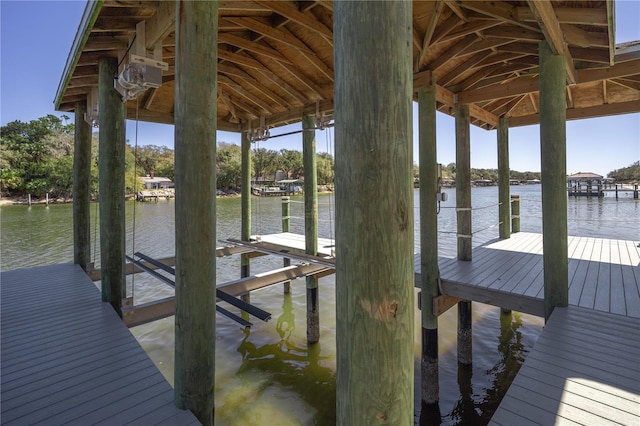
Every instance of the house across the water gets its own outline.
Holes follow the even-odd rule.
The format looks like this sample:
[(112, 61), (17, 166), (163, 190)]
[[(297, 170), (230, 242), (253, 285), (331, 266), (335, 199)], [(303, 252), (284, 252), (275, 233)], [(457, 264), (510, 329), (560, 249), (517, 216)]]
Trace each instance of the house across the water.
[(151, 174), (140, 178), (145, 188), (137, 193), (137, 200), (142, 201), (151, 199), (156, 201), (160, 198), (165, 198), (167, 199), (175, 197), (175, 183), (168, 178), (164, 177), (155, 177), (152, 172)]

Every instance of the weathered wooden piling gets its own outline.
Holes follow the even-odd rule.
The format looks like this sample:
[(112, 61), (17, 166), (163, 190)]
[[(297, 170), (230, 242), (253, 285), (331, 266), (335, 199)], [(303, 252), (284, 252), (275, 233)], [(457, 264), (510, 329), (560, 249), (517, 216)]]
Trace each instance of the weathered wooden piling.
[(498, 174), (499, 206), (499, 238), (510, 238), (510, 178), (509, 155), (509, 142), (508, 138), (509, 134), (508, 119), (502, 116), (499, 121), (499, 125), (497, 131), (498, 159)]
[[(457, 238), (458, 260), (468, 261), (472, 260), (472, 226), (471, 203), (471, 178), (470, 155), (470, 118), (468, 105), (456, 105), (455, 115), (456, 137), (456, 184)], [(457, 336), (458, 362), (464, 364), (472, 364), (472, 324), (471, 301), (460, 301), (458, 305), (458, 331)]]
[[(247, 131), (241, 134), (241, 240), (249, 242), (251, 235), (251, 171), (252, 167), (251, 162), (251, 145)], [(250, 257), (246, 254), (241, 254), (241, 279), (250, 276)], [(240, 296), (243, 301), (250, 303), (250, 293)]]
[(543, 248), (545, 320), (549, 318), (554, 308), (560, 306), (567, 306), (568, 302), (567, 202), (566, 186), (566, 124), (565, 61), (563, 55), (555, 55), (546, 41), (541, 41), (539, 45), (540, 77), (540, 126), (543, 238)]
[[(282, 206), (281, 210), (282, 214), (282, 233), (290, 232), (290, 196), (284, 196), (281, 198), (282, 202)], [(283, 288), (284, 294), (290, 293), (291, 289), (291, 281), (285, 281), (283, 284)], [(290, 258), (285, 257), (283, 260), (283, 266), (285, 267), (290, 266), (291, 262)]]
[(111, 304), (119, 315), (121, 315), (122, 299), (126, 297), (125, 265), (125, 202), (124, 198), (125, 188), (125, 108), (120, 95), (114, 88), (113, 81), (118, 72), (118, 62), (116, 58), (99, 58), (99, 118), (100, 122), (99, 143), (100, 228), (100, 240), (102, 300)]
[(413, 325), (414, 303), (413, 238), (412, 125), (411, 2), (364, 2), (334, 2), (335, 111), (336, 117), (336, 247), (337, 424), (413, 424), (414, 371), (413, 366)]
[(175, 369), (175, 403), (177, 407), (191, 410), (203, 425), (213, 425), (215, 374), (216, 229), (216, 177), (215, 172), (217, 105), (217, 58), (218, 2), (198, 2), (181, 0), (176, 3), (176, 51), (175, 110), (176, 258)]
[[(305, 230), (305, 252), (310, 255), (317, 256), (318, 238), (318, 204), (317, 181), (316, 147), (315, 128), (315, 117), (310, 115), (306, 115), (302, 117), (303, 139), (303, 154), (304, 180)], [(319, 318), (318, 279), (314, 276), (307, 276), (306, 281), (307, 303), (307, 339), (308, 343), (314, 343), (318, 342), (320, 337)]]
[(87, 111), (87, 101), (80, 101), (75, 103), (75, 124), (73, 170), (73, 219), (74, 249), (74, 263), (79, 265), (86, 271), (91, 260), (90, 238), (90, 193), (91, 171), (91, 125), (85, 121), (85, 115)]
[(511, 195), (511, 233), (515, 233), (520, 232), (520, 195)]
[(337, 352), (337, 423), (348, 425), (381, 423), (392, 424), (412, 424), (414, 420), (413, 400), (414, 396), (413, 339), (414, 293), (413, 241), (412, 126), (412, 2), (362, 2), (334, 2), (335, 111), (336, 153), (336, 274)]
[(420, 211), (421, 291), (422, 352), (421, 357), (421, 388), (422, 402), (426, 404), (436, 404), (439, 400), (438, 347), (438, 319), (433, 310), (433, 302), (439, 293), (438, 244), (436, 199), (438, 188), (438, 172), (436, 138), (436, 84), (432, 75), (429, 85), (418, 90), (419, 120)]

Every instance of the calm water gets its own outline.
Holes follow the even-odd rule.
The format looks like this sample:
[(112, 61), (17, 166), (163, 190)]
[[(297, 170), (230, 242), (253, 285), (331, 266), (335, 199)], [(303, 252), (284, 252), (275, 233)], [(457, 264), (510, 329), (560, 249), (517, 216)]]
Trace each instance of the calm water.
[[(224, 317), (217, 316), (216, 371), (216, 420), (217, 424), (240, 425), (334, 424), (335, 420), (335, 305), (334, 278), (330, 276), (320, 280), (321, 340), (318, 344), (307, 347), (305, 322), (306, 302), (304, 280), (293, 281), (292, 295), (284, 296), (280, 285), (254, 292), (252, 302), (273, 314), (269, 323), (256, 322), (249, 332)], [(443, 424), (485, 424), (539, 333), (543, 322), (540, 318), (518, 313), (501, 317), (499, 309), (474, 303), (474, 363), (472, 368), (458, 369), (456, 357), (456, 313), (454, 308), (440, 318), (440, 413)], [(73, 261), (71, 205), (38, 206), (11, 206), (1, 208), (0, 269), (5, 270)], [(607, 197), (603, 199), (570, 198), (568, 202), (569, 234), (574, 235), (640, 240), (640, 204), (625, 196), (620, 201)], [(174, 256), (174, 202), (163, 201), (156, 203), (135, 204), (135, 250), (155, 257)], [(132, 329), (133, 333), (169, 381), (173, 383), (173, 317)], [(472, 189), (473, 214), (474, 246), (497, 236), (497, 187)], [(511, 186), (512, 193), (521, 195), (521, 231), (541, 232), (540, 186)], [(275, 198), (253, 198), (253, 234), (280, 232), (281, 199)], [(217, 239), (238, 238), (240, 229), (240, 198), (217, 199)], [(448, 189), (449, 201), (443, 204), (439, 218), (440, 255), (455, 256), (455, 191)], [(129, 292), (135, 295), (136, 303), (142, 303), (173, 294), (173, 289), (143, 273), (129, 279)], [(333, 197), (320, 194), (320, 237), (333, 238)], [(238, 256), (217, 260), (218, 282), (239, 278), (240, 265)], [(263, 257), (252, 261), (252, 274), (282, 266), (281, 259)], [(127, 203), (128, 253), (133, 251), (133, 203)], [(294, 197), (290, 213), (295, 217), (303, 217), (302, 197)], [(291, 232), (303, 233), (303, 220), (292, 219)], [(415, 335), (416, 368), (419, 366), (420, 337), (418, 328)], [(436, 424), (434, 412), (422, 418), (425, 423)], [(92, 205), (92, 221), (97, 218), (97, 206)], [(416, 252), (419, 225), (416, 220)], [(416, 324), (421, 323), (416, 309)], [(418, 191), (414, 201), (418, 204)]]

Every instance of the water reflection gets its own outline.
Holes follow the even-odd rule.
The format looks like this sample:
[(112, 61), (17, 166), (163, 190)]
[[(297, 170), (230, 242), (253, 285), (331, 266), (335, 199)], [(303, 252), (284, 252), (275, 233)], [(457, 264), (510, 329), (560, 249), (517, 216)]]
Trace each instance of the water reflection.
[(335, 424), (335, 408), (336, 380), (335, 373), (332, 368), (323, 365), (323, 360), (329, 360), (330, 356), (321, 356), (321, 343), (308, 345), (297, 343), (291, 334), (295, 328), (295, 319), (292, 298), (292, 294), (284, 294), (282, 314), (277, 318), (276, 327), (280, 340), (276, 342), (268, 343), (258, 346), (251, 339), (251, 333), (249, 329), (243, 330), (244, 336), (237, 350), (242, 356), (242, 363), (235, 375), (247, 377), (267, 374), (270, 384), (276, 384), (296, 394), (310, 406), (318, 410), (314, 418), (315, 424)]
[(522, 340), (522, 334), (519, 330), (522, 325), (522, 321), (521, 314), (517, 312), (505, 311), (500, 311), (500, 334), (498, 342), (498, 349), (500, 358), (492, 368), (486, 371), (486, 374), (493, 377), (492, 386), (488, 387), (484, 398), (478, 405), (479, 409), (483, 414), (481, 423), (486, 425), (497, 408), (519, 370), (525, 359), (525, 355), (527, 351)]

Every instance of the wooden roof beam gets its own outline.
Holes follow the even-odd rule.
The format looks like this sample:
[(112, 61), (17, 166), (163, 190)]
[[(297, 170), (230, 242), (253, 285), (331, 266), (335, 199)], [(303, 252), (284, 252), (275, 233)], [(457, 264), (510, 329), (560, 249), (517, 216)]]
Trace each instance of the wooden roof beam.
[(471, 44), (477, 39), (477, 34), (469, 34), (436, 58), (435, 60), (427, 64), (426, 67), (430, 70), (434, 71), (442, 66), (451, 59), (457, 56), (461, 52), (465, 50)]
[(218, 81), (219, 85), (227, 86), (229, 89), (250, 102), (255, 105), (262, 110), (261, 115), (268, 115), (274, 112), (273, 106), (251, 93), (239, 84), (228, 77), (218, 75)]
[(612, 79), (611, 82), (620, 86), (640, 92), (640, 82), (624, 79)]
[(456, 15), (452, 15), (439, 25), (435, 28), (433, 36), (432, 34), (431, 44), (435, 44), (441, 41), (445, 37), (453, 30), (461, 24), (465, 23), (459, 19)]
[[(589, 107), (568, 109), (566, 111), (566, 116), (567, 120), (585, 119), (630, 113), (636, 113), (640, 111), (640, 101), (635, 100), (635, 101), (607, 104)], [(509, 127), (516, 127), (536, 124), (540, 123), (539, 114), (532, 114), (524, 116), (511, 117), (509, 121)]]
[(565, 39), (568, 44), (586, 48), (593, 47), (600, 47), (609, 48), (609, 39), (607, 33), (595, 32), (590, 32), (571, 24), (563, 24), (562, 27)]
[[(573, 8), (561, 7), (556, 7), (554, 9), (558, 22), (562, 23), (596, 26), (608, 26), (607, 16), (604, 10), (600, 8), (572, 7)], [(527, 7), (516, 7), (516, 14), (519, 20), (526, 22), (534, 22), (537, 20), (533, 11)]]
[(268, 47), (261, 43), (256, 43), (244, 38), (232, 34), (224, 33), (220, 33), (218, 36), (218, 43), (225, 43), (269, 58), (287, 65), (294, 65), (291, 61), (275, 49)]
[(533, 31), (539, 31), (537, 26), (526, 23), (520, 20), (516, 8), (508, 3), (500, 1), (488, 1), (464, 0), (458, 3), (464, 8), (485, 15), (503, 22), (505, 22)]
[(145, 48), (148, 50), (154, 50), (158, 45), (162, 45), (163, 40), (171, 33), (175, 31), (176, 13), (176, 1), (165, 0), (159, 2), (155, 13), (151, 18), (146, 20), (145, 27)]
[(638, 74), (638, 70), (640, 70), (640, 59), (635, 59), (637, 60), (628, 61), (616, 64), (608, 68), (588, 69), (578, 71), (578, 83), (582, 83), (601, 80), (619, 78)]
[(518, 78), (510, 82), (503, 84), (497, 84), (489, 86), (458, 93), (458, 102), (464, 104), (469, 103), (473, 103), (508, 97), (516, 96), (526, 94), (530, 92), (537, 92), (539, 89), (539, 77), (527, 77)]
[(564, 35), (554, 11), (552, 3), (547, 0), (528, 0), (528, 3), (552, 51), (556, 55), (562, 55), (565, 59), (565, 65), (567, 77), (567, 81), (571, 84), (576, 84), (576, 72), (571, 54), (564, 39)]
[(442, 0), (437, 0), (433, 11), (429, 19), (429, 22), (426, 29), (425, 34), (420, 47), (421, 52), (418, 59), (415, 64), (415, 68), (414, 71), (419, 71), (420, 65), (423, 61), (427, 53), (438, 21), (443, 8), (444, 4)]
[(458, 4), (455, 0), (444, 0), (446, 5), (451, 9), (453, 13), (459, 17), (459, 19), (465, 22), (467, 21), (466, 14), (464, 11)]
[(487, 56), (485, 52), (478, 52), (457, 66), (448, 73), (438, 79), (438, 83), (444, 86), (448, 84), (455, 79), (460, 77), (463, 73), (472, 68), (484, 60)]
[(285, 28), (276, 29), (253, 18), (246, 18), (228, 17), (227, 19), (261, 35), (268, 38), (285, 44), (296, 49), (302, 55), (328, 79), (333, 81), (333, 71), (310, 49), (299, 39), (291, 33)]
[(607, 17), (608, 37), (609, 41), (608, 46), (610, 54), (610, 58), (609, 64), (613, 66), (615, 58), (615, 51), (615, 8), (613, 0), (606, 0), (606, 7), (607, 11), (606, 16)]
[[(495, 27), (501, 24), (500, 21), (494, 20), (481, 20), (464, 24), (459, 28), (452, 32), (450, 32), (440, 39), (436, 41), (441, 42), (447, 41), (466, 36), (466, 35), (479, 32), (484, 31), (490, 28)], [(436, 38), (434, 35), (434, 44)], [(457, 18), (455, 17), (458, 22)]]
[[(299, 122), (304, 115), (312, 115), (318, 113), (330, 113), (334, 111), (333, 99), (328, 99), (326, 100), (322, 100), (317, 104), (314, 102), (299, 108), (292, 109), (265, 117), (265, 125), (271, 127), (275, 127), (293, 122)], [(256, 118), (251, 120), (251, 128), (258, 128), (260, 125), (259, 115)], [(247, 131), (249, 122), (242, 122), (241, 131)]]
[(314, 17), (299, 11), (292, 3), (281, 1), (275, 1), (255, 0), (256, 3), (270, 9), (289, 20), (294, 22), (322, 36), (329, 44), (333, 45), (333, 35), (332, 30), (328, 28)]

